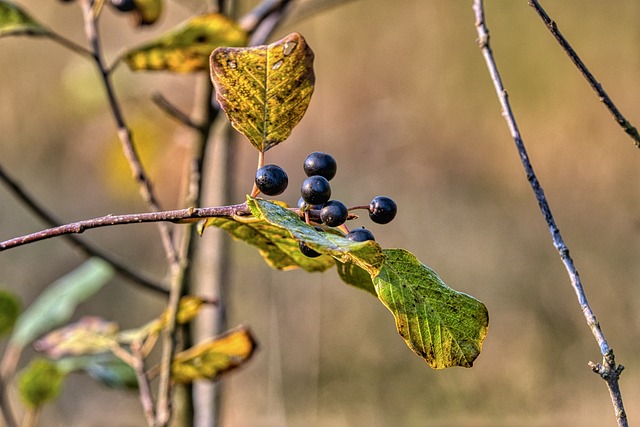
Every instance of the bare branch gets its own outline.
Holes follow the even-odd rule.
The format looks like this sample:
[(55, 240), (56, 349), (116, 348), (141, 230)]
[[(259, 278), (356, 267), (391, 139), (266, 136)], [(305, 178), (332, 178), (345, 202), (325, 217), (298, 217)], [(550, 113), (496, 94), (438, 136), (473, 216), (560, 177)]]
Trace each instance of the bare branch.
[(609, 346), (590, 306), (583, 288), (580, 277), (551, 212), (547, 199), (534, 171), (528, 155), (509, 102), (507, 92), (502, 83), (489, 42), (489, 31), (485, 22), (483, 0), (474, 0), (475, 25), (477, 30), (479, 47), (480, 47), (502, 108), (502, 114), (505, 119), (521, 159), (528, 180), (538, 202), (542, 214), (549, 228), (555, 248), (558, 252), (570, 278), (571, 284), (576, 294), (582, 312), (600, 348), (603, 358), (603, 364), (599, 368), (599, 373), (606, 382), (611, 395), (619, 427), (624, 427), (628, 426), (619, 388), (618, 381), (620, 371), (614, 362), (613, 351)]
[(616, 121), (629, 136), (633, 139), (636, 146), (640, 149), (640, 134), (636, 128), (622, 115), (602, 86), (595, 78), (566, 39), (561, 33), (556, 24), (549, 16), (542, 7), (537, 0), (529, 0), (529, 4), (538, 14), (549, 30), (572, 61), (580, 71), (598, 96), (598, 98), (607, 108), (613, 116)]

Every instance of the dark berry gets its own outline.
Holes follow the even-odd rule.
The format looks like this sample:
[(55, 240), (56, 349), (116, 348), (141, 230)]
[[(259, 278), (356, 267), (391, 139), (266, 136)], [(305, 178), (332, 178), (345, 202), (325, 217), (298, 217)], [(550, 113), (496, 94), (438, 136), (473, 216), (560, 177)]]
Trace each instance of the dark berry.
[(331, 188), (328, 180), (322, 176), (317, 175), (306, 178), (301, 187), (301, 196), (305, 202), (311, 205), (317, 205), (326, 203), (330, 199), (331, 193)]
[(308, 246), (303, 242), (301, 240), (299, 243), (299, 247), (302, 254), (308, 257), (313, 258), (320, 256), (321, 254)]
[(348, 214), (348, 208), (341, 202), (336, 200), (332, 200), (324, 204), (324, 205), (320, 211), (320, 218), (322, 222), (328, 226), (332, 227), (336, 227), (344, 224), (347, 218)]
[(316, 205), (308, 205), (304, 200), (302, 197), (300, 197), (297, 204), (298, 209), (304, 209), (307, 207), (311, 210), (320, 210), (323, 206), (322, 204)]
[(388, 197), (382, 196), (376, 196), (371, 202), (369, 206), (369, 216), (372, 221), (379, 224), (384, 224), (388, 223), (394, 219), (396, 215), (397, 211), (397, 206), (395, 202)]
[(331, 180), (335, 175), (337, 170), (337, 164), (333, 156), (320, 152), (313, 152), (305, 159), (303, 168), (307, 176), (319, 175), (325, 177), (327, 180)]
[(255, 183), (258, 189), (264, 194), (270, 196), (280, 195), (287, 187), (288, 183), (288, 177), (285, 171), (279, 166), (270, 164), (263, 166), (257, 170), (255, 178)]
[(363, 228), (357, 228), (350, 231), (346, 236), (346, 238), (352, 241), (358, 242), (362, 242), (370, 240), (376, 241), (375, 240), (373, 233), (367, 229)]
[(121, 12), (130, 12), (136, 9), (135, 1), (133, 0), (110, 0), (110, 4), (116, 9)]

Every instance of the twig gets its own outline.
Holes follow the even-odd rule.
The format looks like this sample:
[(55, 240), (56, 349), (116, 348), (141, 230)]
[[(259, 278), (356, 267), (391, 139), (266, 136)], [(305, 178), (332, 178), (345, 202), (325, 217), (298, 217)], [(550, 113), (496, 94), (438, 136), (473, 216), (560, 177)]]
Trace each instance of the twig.
[(132, 367), (134, 370), (138, 381), (140, 397), (145, 417), (149, 426), (153, 427), (155, 420), (154, 403), (147, 376), (144, 369), (144, 356), (140, 350), (140, 342), (136, 342), (131, 345), (132, 357)]
[(7, 427), (16, 427), (18, 426), (17, 422), (14, 418), (13, 413), (11, 409), (7, 395), (7, 391), (5, 382), (3, 377), (0, 374), (0, 414), (2, 417), (2, 419)]
[(609, 346), (589, 304), (582, 285), (580, 277), (553, 217), (547, 199), (534, 171), (518, 128), (509, 102), (507, 93), (502, 83), (489, 43), (489, 32), (485, 22), (483, 0), (474, 0), (473, 8), (476, 20), (475, 24), (479, 38), (478, 42), (502, 108), (502, 114), (506, 121), (512, 137), (515, 143), (529, 182), (538, 202), (542, 214), (549, 228), (555, 248), (558, 252), (570, 278), (571, 284), (577, 296), (581, 310), (600, 348), (603, 359), (603, 365), (597, 365), (599, 374), (606, 382), (610, 392), (617, 420), (619, 426), (624, 427), (628, 425), (619, 388), (618, 379), (622, 368), (616, 365), (612, 350)]
[(210, 124), (202, 124), (198, 123), (191, 119), (188, 115), (181, 111), (175, 106), (171, 103), (160, 93), (157, 93), (152, 96), (152, 100), (157, 106), (163, 110), (169, 115), (175, 119), (179, 122), (188, 127), (196, 130), (202, 132), (204, 128), (210, 126)]
[(85, 56), (92, 57), (93, 53), (89, 50), (73, 41), (68, 39), (53, 31), (47, 31), (44, 35), (62, 46), (69, 49), (74, 52)]
[[(97, 257), (101, 258), (110, 264), (119, 274), (135, 283), (153, 291), (164, 294), (168, 294), (168, 290), (159, 284), (124, 265), (110, 255), (104, 252), (74, 235), (65, 235), (65, 238), (88, 257)], [(56, 227), (65, 223), (59, 220), (42, 206), (29, 194), (19, 185), (17, 181), (7, 174), (0, 163), (0, 179), (13, 193), (24, 204), (37, 216), (50, 227)]]
[(636, 146), (640, 149), (640, 135), (638, 131), (620, 112), (602, 86), (588, 69), (584, 63), (566, 39), (561, 33), (556, 24), (549, 16), (542, 7), (537, 0), (529, 0), (528, 4), (536, 11), (549, 30), (572, 61), (580, 71), (593, 89), (597, 94), (599, 99), (607, 108), (613, 116), (616, 121), (629, 136), (633, 139)]

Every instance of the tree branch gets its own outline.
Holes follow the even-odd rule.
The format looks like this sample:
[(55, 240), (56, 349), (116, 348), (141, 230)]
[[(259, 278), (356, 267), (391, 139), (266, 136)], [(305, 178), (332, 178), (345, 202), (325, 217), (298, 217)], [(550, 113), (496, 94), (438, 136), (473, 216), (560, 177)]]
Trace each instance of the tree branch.
[(612, 350), (609, 346), (590, 306), (583, 288), (580, 277), (551, 212), (547, 199), (533, 169), (509, 102), (507, 92), (502, 83), (489, 43), (489, 31), (485, 22), (483, 0), (474, 0), (473, 9), (475, 14), (478, 43), (484, 58), (502, 108), (502, 114), (505, 119), (521, 159), (528, 180), (537, 200), (542, 214), (549, 228), (555, 248), (558, 252), (570, 278), (571, 284), (576, 294), (582, 312), (600, 348), (603, 359), (603, 365), (598, 365), (599, 373), (606, 382), (611, 395), (619, 427), (624, 427), (628, 426), (618, 383), (620, 369), (616, 366)]
[(561, 33), (556, 24), (549, 16), (542, 7), (537, 0), (529, 0), (528, 4), (536, 11), (551, 33), (572, 61), (580, 71), (598, 96), (598, 98), (607, 108), (613, 116), (616, 121), (629, 136), (633, 139), (636, 146), (640, 149), (640, 134), (636, 128), (622, 115), (602, 86), (595, 78), (566, 39)]

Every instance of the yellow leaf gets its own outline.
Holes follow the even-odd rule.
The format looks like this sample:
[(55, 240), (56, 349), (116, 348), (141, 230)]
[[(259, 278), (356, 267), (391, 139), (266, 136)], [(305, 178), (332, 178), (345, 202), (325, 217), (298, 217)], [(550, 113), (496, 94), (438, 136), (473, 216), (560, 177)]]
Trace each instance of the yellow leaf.
[(213, 13), (199, 16), (192, 19), (149, 43), (130, 51), (125, 55), (124, 60), (132, 70), (163, 70), (175, 72), (191, 72), (208, 70), (208, 59), (213, 50), (221, 46), (242, 46), (246, 44), (248, 35), (236, 22), (222, 15)]
[(224, 373), (241, 366), (250, 358), (256, 348), (256, 344), (248, 328), (241, 327), (234, 330), (229, 331), (223, 335), (197, 345), (177, 354), (174, 358), (172, 366), (172, 378), (179, 383), (189, 383), (195, 380), (202, 379), (212, 380)]
[(244, 134), (257, 149), (264, 152), (286, 139), (305, 113), (314, 89), (315, 78), (313, 68), (314, 54), (300, 34), (293, 33), (270, 45), (247, 48), (218, 48), (211, 55), (211, 77), (216, 90), (216, 98), (235, 129)]
[(135, 5), (135, 9), (133, 12), (135, 26), (151, 25), (158, 20), (162, 12), (162, 0), (134, 0)]

